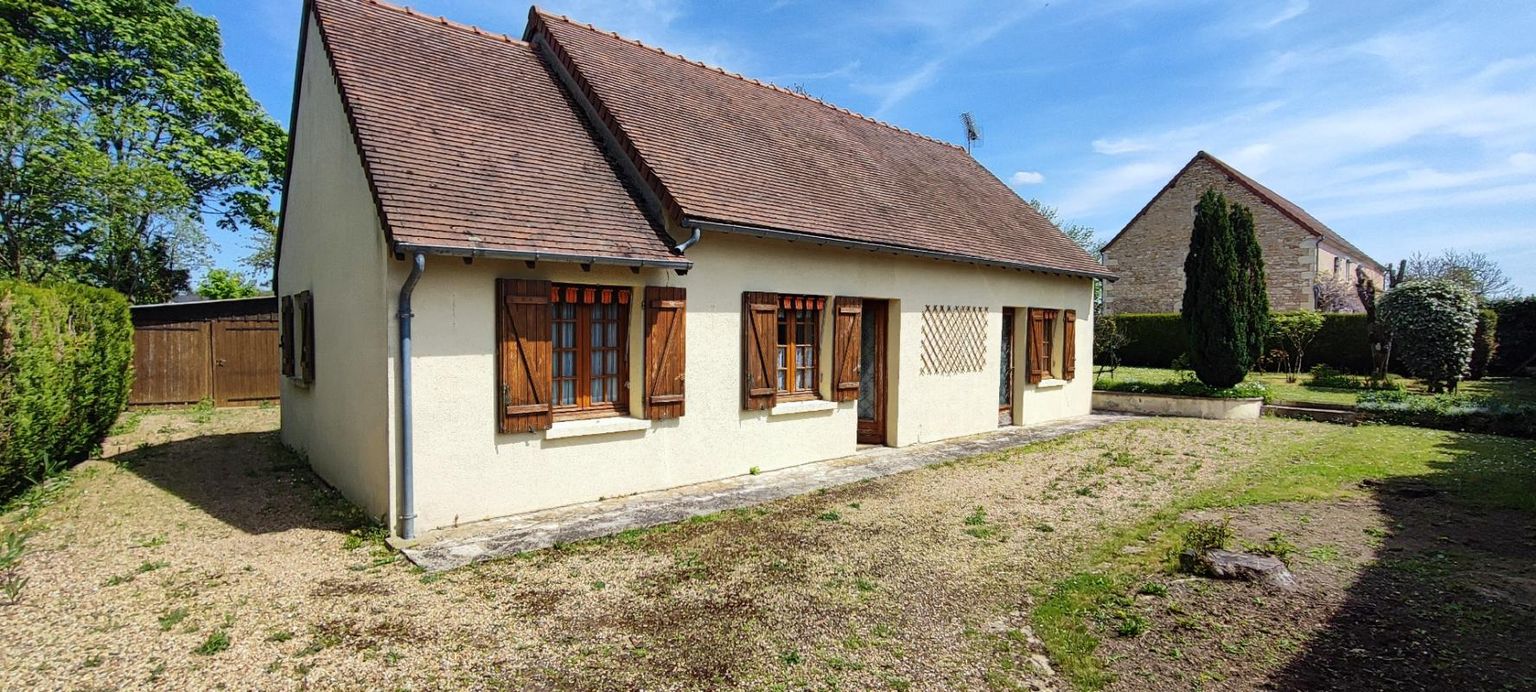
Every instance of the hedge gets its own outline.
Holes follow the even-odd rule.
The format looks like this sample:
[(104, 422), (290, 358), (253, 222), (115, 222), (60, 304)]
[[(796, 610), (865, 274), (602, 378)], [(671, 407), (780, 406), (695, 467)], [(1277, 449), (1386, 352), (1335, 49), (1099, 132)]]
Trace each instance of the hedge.
[(1496, 330), (1497, 349), (1489, 369), (1492, 375), (1522, 374), (1514, 372), (1536, 354), (1536, 297), (1519, 299), (1495, 301), (1488, 304), (1498, 315)]
[(132, 378), (133, 329), (127, 299), (114, 291), (71, 284), (40, 286), (0, 280), (0, 499), (8, 498), (52, 471), (85, 459), (99, 444), (126, 405)]
[[(1149, 314), (1119, 314), (1115, 316), (1119, 328), (1126, 336), (1126, 343), (1120, 350), (1122, 365), (1166, 368), (1187, 351), (1179, 313), (1154, 313)], [(1325, 313), (1323, 328), (1305, 352), (1303, 371), (1323, 363), (1341, 371), (1357, 374), (1369, 374), (1372, 367), (1366, 317), (1363, 313)], [(1270, 338), (1265, 351), (1281, 347), (1277, 340)]]

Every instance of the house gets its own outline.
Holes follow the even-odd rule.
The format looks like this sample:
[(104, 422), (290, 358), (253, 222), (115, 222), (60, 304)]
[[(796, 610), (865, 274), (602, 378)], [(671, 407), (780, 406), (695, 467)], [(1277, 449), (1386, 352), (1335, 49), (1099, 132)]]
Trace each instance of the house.
[(1092, 281), (1110, 274), (959, 148), (535, 9), (519, 39), (368, 0), (312, 0), (305, 5), (276, 277), (283, 327), (282, 441), (305, 455), (316, 472), (401, 536), (496, 517), (852, 455), (864, 444), (900, 446), (1089, 413)]
[(1264, 259), (1271, 308), (1277, 312), (1317, 309), (1359, 311), (1352, 289), (1358, 267), (1379, 287), (1383, 286), (1385, 268), (1307, 211), (1203, 150), (1195, 155), (1102, 250), (1106, 267), (1118, 275), (1120, 280), (1104, 288), (1104, 311), (1118, 313), (1179, 312), (1184, 290), (1184, 261), (1188, 250), (1196, 203), (1205, 191), (1213, 188), (1252, 211)]

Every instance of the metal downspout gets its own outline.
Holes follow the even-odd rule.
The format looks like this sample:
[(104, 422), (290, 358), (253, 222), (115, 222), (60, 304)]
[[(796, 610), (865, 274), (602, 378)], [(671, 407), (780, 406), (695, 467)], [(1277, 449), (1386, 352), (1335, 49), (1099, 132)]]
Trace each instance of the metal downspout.
[(413, 315), (411, 307), (412, 293), (424, 270), (425, 253), (414, 253), (412, 268), (400, 291), (398, 302), (400, 387), (400, 463), (399, 478), (401, 487), (399, 517), (401, 538), (408, 540), (415, 538), (415, 524), (413, 476), (412, 405), (411, 369), (411, 322)]
[(678, 254), (684, 254), (687, 250), (701, 239), (702, 233), (702, 228), (694, 226), (692, 236), (676, 246), (675, 249)]

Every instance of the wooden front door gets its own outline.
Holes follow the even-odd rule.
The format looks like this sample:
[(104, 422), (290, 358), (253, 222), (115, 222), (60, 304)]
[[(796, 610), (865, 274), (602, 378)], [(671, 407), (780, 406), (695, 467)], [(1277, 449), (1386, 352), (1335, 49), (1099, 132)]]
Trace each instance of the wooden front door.
[(857, 443), (886, 445), (887, 417), (887, 338), (888, 304), (885, 300), (864, 299), (860, 329), (860, 388), (857, 403), (858, 414)]

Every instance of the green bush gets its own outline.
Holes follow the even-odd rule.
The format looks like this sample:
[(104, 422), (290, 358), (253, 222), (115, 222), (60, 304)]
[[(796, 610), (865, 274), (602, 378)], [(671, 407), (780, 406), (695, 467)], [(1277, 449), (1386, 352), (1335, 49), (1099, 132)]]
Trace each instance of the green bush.
[(1241, 382), (1231, 388), (1213, 388), (1192, 377), (1188, 372), (1181, 378), (1164, 382), (1150, 382), (1101, 378), (1096, 380), (1094, 386), (1095, 390), (1133, 393), (1158, 394), (1215, 398), (1262, 398), (1269, 402), (1271, 395), (1269, 388), (1261, 382), (1250, 380)]
[(1489, 305), (1498, 315), (1495, 333), (1498, 346), (1490, 365), (1490, 373), (1499, 375), (1512, 374), (1524, 374), (1516, 371), (1529, 363), (1536, 354), (1536, 296), (1520, 299), (1493, 301)]
[(1372, 420), (1384, 423), (1536, 439), (1536, 405), (1454, 395), (1423, 396), (1404, 392), (1366, 392), (1358, 396), (1357, 408)]
[(1390, 291), (1380, 300), (1378, 315), (1388, 326), (1393, 338), (1393, 356), (1413, 375), (1425, 381), (1430, 392), (1455, 391), (1458, 382), (1468, 374), (1475, 336), (1478, 306), (1476, 297), (1467, 289), (1456, 283), (1444, 280), (1411, 281)]
[(1474, 341), (1467, 379), (1472, 380), (1482, 380), (1488, 373), (1490, 364), (1497, 350), (1496, 334), (1498, 319), (1498, 312), (1488, 308), (1481, 308), (1478, 312)]
[(1372, 390), (1397, 391), (1402, 389), (1402, 385), (1393, 379), (1377, 380), (1366, 377), (1346, 374), (1328, 365), (1320, 364), (1313, 367), (1310, 371), (1310, 378), (1306, 385), (1313, 387), (1336, 389)]
[(132, 377), (132, 326), (126, 299), (114, 291), (70, 284), (40, 286), (0, 280), (0, 498), (7, 498), (57, 469), (85, 459), (102, 440), (126, 404)]
[[(1115, 315), (1117, 329), (1124, 335), (1125, 342), (1119, 348), (1121, 364), (1129, 366), (1166, 368), (1187, 351), (1186, 341), (1178, 313), (1156, 313), (1128, 314)], [(1304, 371), (1321, 363), (1351, 374), (1370, 374), (1372, 365), (1367, 321), (1365, 314), (1349, 313), (1325, 313), (1323, 327), (1308, 347), (1302, 364)], [(1280, 347), (1279, 340), (1272, 335), (1265, 347), (1267, 352)]]

